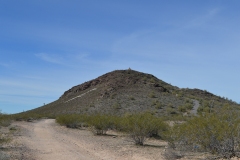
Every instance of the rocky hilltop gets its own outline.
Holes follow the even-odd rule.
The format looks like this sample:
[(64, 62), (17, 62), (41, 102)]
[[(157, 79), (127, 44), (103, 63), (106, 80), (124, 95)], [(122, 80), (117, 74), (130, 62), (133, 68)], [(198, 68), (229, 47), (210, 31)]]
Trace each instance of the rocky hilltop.
[(163, 81), (152, 75), (128, 69), (129, 70), (118, 70), (107, 73), (97, 78), (73, 87), (66, 91), (64, 93), (58, 100), (46, 105), (30, 111), (30, 112), (58, 114), (81, 113), (93, 114), (94, 113), (117, 114), (117, 115), (135, 112), (148, 111), (158, 115), (179, 115), (191, 113), (191, 108), (194, 107), (194, 103), (199, 102), (201, 109), (212, 107), (222, 106), (227, 103), (236, 104), (232, 102), (208, 92), (198, 89), (182, 89), (171, 85)]

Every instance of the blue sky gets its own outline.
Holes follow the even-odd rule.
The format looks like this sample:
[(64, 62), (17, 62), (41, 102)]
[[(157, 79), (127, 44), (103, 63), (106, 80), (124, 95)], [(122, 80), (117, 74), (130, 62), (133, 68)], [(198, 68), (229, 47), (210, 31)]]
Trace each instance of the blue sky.
[(240, 103), (239, 93), (240, 89), (240, 76), (238, 70), (240, 66), (240, 20), (239, 1), (235, 0), (228, 1), (224, 0), (167, 0), (90, 0), (86, 1), (80, 0), (26, 0), (22, 1), (14, 0), (0, 0), (0, 109), (6, 113), (15, 113), (35, 108), (58, 99), (65, 91), (74, 86), (95, 78), (105, 73), (118, 69), (126, 69), (130, 67), (135, 70), (151, 74), (173, 85), (183, 88), (198, 88), (209, 91), (217, 95), (226, 97)]

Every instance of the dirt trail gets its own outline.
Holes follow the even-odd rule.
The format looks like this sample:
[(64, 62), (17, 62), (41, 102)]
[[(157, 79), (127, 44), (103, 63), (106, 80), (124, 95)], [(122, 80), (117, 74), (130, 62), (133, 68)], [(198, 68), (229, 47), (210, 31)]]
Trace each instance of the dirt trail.
[(55, 160), (53, 159), (62, 160), (76, 160), (78, 159), (91, 160), (100, 159), (94, 155), (90, 155), (88, 151), (83, 148), (85, 147), (81, 144), (78, 144), (74, 139), (70, 137), (66, 134), (59, 134), (55, 129), (54, 131), (55, 125), (55, 120), (49, 119), (48, 120), (44, 120), (34, 123), (21, 123), (17, 124), (24, 128), (28, 131), (27, 135), (21, 137), (21, 142), (27, 147), (31, 150), (33, 159), (50, 160)]
[(163, 142), (155, 141), (150, 140), (149, 147), (141, 147), (133, 145), (132, 142), (127, 141), (125, 136), (93, 136), (92, 133), (86, 130), (69, 129), (59, 125), (55, 123), (55, 120), (51, 119), (46, 119), (32, 123), (26, 122), (15, 122), (15, 126), (16, 125), (21, 128), (22, 132), (17, 141), (17, 142), (25, 147), (29, 150), (24, 157), (29, 157), (27, 160), (91, 160), (127, 160), (131, 159), (135, 160), (162, 159), (162, 153), (165, 144)]
[(194, 105), (192, 111), (191, 109), (191, 113), (194, 115), (197, 115), (197, 111), (200, 105), (198, 100), (193, 100)]

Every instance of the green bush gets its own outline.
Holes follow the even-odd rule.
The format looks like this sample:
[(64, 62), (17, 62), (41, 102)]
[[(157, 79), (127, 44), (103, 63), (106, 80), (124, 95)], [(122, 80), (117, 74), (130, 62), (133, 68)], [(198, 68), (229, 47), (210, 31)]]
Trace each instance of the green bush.
[(22, 112), (24, 113), (20, 113), (13, 115), (11, 115), (11, 118), (17, 121), (29, 121), (29, 122), (33, 120), (37, 120), (43, 118), (57, 118), (52, 114), (41, 114), (30, 112)]
[(114, 123), (112, 119), (113, 119), (112, 117), (107, 115), (103, 115), (97, 114), (98, 115), (94, 115), (90, 117), (89, 123), (92, 127), (92, 130), (94, 134), (98, 135), (102, 135), (106, 134), (106, 133), (109, 128), (113, 128)]
[(155, 108), (158, 109), (162, 109), (163, 107), (163, 106), (159, 101), (157, 104), (156, 102)]
[(5, 143), (8, 143), (10, 140), (9, 135), (4, 134), (0, 133), (0, 146)]
[(98, 114), (89, 116), (79, 115), (65, 115), (57, 117), (56, 121), (60, 124), (62, 125), (66, 125), (68, 127), (75, 128), (79, 128), (83, 123), (89, 125), (92, 132), (97, 135), (105, 135), (108, 129), (113, 129), (124, 132), (128, 133), (137, 145), (143, 145), (145, 140), (149, 137), (152, 136), (156, 136), (160, 137), (162, 136), (162, 132), (164, 132), (168, 129), (168, 125), (164, 123), (162, 119), (158, 118), (147, 112), (148, 113), (142, 113), (130, 115), (131, 114), (126, 114), (126, 115), (122, 117)]
[(188, 110), (192, 110), (193, 106), (193, 104), (192, 103), (189, 103), (185, 104), (186, 109)]
[(150, 92), (148, 96), (151, 98), (156, 98), (156, 96), (154, 92), (151, 92), (151, 94)]
[(176, 109), (169, 107), (167, 107), (166, 110), (167, 114), (174, 115), (172, 114), (177, 114), (177, 113)]
[(150, 105), (155, 106), (156, 109), (162, 109), (163, 108), (163, 104), (162, 104), (157, 100), (151, 102), (153, 103)]
[(183, 113), (187, 111), (187, 108), (184, 106), (179, 106), (178, 109), (178, 111), (183, 112)]
[(178, 107), (178, 111), (183, 112), (183, 113), (188, 111), (191, 110), (192, 110), (193, 106), (193, 104), (191, 103), (186, 103), (186, 104)]
[(88, 126), (89, 120), (90, 119), (89, 116), (83, 115), (72, 114), (70, 115), (63, 115), (59, 116), (56, 118), (56, 122), (60, 124), (61, 125), (65, 125), (66, 127), (73, 128), (79, 128)]
[(120, 103), (113, 103), (115, 104), (111, 107), (116, 110), (118, 109), (121, 109), (122, 108)]
[[(10, 115), (7, 115), (0, 113), (0, 127), (7, 127), (11, 125), (11, 122), (12, 120)], [(2, 145), (7, 143), (11, 140), (9, 134), (10, 133), (2, 133), (0, 130), (0, 147), (2, 147)]]
[(162, 119), (156, 117), (149, 113), (140, 113), (138, 114), (130, 115), (123, 117), (122, 121), (122, 125), (125, 131), (130, 134), (130, 137), (134, 140), (135, 144), (139, 145), (143, 145), (146, 138), (152, 135), (156, 134), (160, 135), (163, 130), (164, 132), (167, 128), (167, 126), (162, 120)]
[(223, 158), (230, 158), (236, 156), (240, 151), (240, 121), (239, 112), (233, 110), (229, 108), (224, 108), (215, 113), (205, 113), (197, 117), (194, 117), (185, 123), (178, 125), (174, 126), (168, 134), (168, 141), (171, 147), (175, 147), (180, 149), (191, 150), (195, 150), (208, 151), (213, 154), (217, 154), (219, 156)]
[(0, 114), (0, 126), (7, 127), (11, 124), (12, 118), (11, 120), (11, 116), (2, 114)]

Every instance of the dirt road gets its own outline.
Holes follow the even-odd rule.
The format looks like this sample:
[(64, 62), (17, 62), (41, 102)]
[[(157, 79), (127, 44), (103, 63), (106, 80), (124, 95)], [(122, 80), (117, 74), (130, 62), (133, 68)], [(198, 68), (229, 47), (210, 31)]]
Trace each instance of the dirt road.
[(44, 120), (34, 123), (21, 123), (17, 124), (23, 127), (27, 131), (25, 136), (22, 136), (20, 141), (30, 149), (32, 156), (33, 159), (50, 160), (75, 160), (79, 159), (88, 160), (95, 160), (99, 159), (99, 158), (89, 153), (82, 144), (78, 143), (78, 141), (73, 138), (68, 136), (67, 134), (62, 134), (64, 133), (59, 134), (56, 129), (55, 120), (51, 119), (52, 120), (48, 119), (49, 120)]
[(136, 160), (158, 159), (158, 160), (162, 159), (162, 152), (166, 144), (163, 142), (151, 140), (148, 141), (148, 147), (144, 147), (136, 146), (126, 138), (126, 136), (117, 135), (115, 136), (109, 134), (109, 136), (95, 136), (90, 132), (86, 130), (69, 129), (65, 127), (57, 125), (54, 119), (45, 119), (45, 120), (37, 121), (32, 123), (26, 122), (15, 122), (15, 125), (21, 128), (21, 135), (17, 140), (17, 142), (28, 149), (28, 151), (23, 153), (25, 158), (26, 156), (28, 160), (91, 160), (123, 160), (127, 160), (131, 159)]

